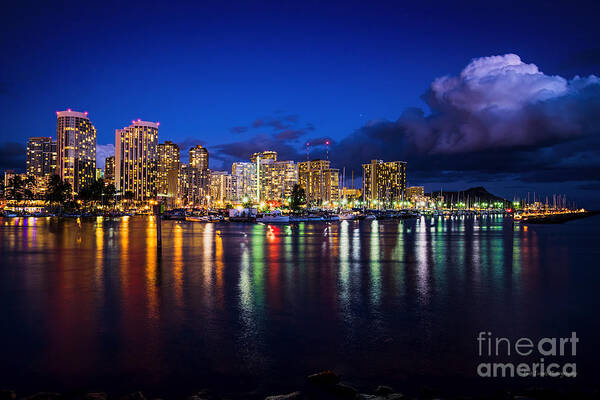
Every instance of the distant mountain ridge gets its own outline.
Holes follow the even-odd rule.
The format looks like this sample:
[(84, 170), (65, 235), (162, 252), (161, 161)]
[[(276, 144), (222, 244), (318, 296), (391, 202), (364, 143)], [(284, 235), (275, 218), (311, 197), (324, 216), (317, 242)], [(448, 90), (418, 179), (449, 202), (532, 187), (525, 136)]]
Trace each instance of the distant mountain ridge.
[(479, 202), (484, 202), (489, 203), (502, 202), (508, 205), (512, 203), (501, 197), (495, 195), (489, 192), (483, 186), (479, 186), (460, 191), (446, 191), (442, 190), (429, 193), (432, 198), (439, 198), (440, 194), (444, 197), (444, 202), (472, 202), (470, 203)]

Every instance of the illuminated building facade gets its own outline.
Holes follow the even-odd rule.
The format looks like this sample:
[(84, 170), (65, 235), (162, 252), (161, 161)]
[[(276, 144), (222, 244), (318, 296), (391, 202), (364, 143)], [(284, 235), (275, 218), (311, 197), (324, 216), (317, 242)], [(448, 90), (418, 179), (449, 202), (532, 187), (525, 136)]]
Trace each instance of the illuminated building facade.
[(179, 176), (178, 201), (180, 205), (188, 207), (195, 207), (199, 206), (208, 207), (208, 203), (210, 198), (210, 171), (208, 168), (209, 154), (207, 149), (199, 145), (190, 148), (188, 155), (190, 163), (181, 165)]
[(405, 199), (406, 183), (406, 162), (398, 161), (385, 162), (381, 160), (373, 160), (368, 164), (363, 164), (363, 199), (367, 208), (394, 208), (396, 203)]
[(262, 151), (264, 152), (259, 152), (252, 154), (251, 158), (251, 162), (255, 164), (256, 164), (259, 159), (262, 160), (268, 160), (277, 161), (277, 152), (273, 151)]
[(122, 196), (126, 196), (130, 191), (136, 200), (145, 201), (155, 198), (157, 194), (158, 132), (159, 123), (136, 120), (128, 127), (116, 130), (115, 139), (115, 184), (117, 192)]
[(206, 207), (208, 203), (210, 176), (210, 170), (202, 170), (192, 167), (188, 164), (181, 164), (178, 176), (178, 193), (177, 200), (179, 205), (186, 207), (193, 207), (202, 206)]
[(265, 151), (252, 154), (251, 161), (256, 167), (256, 202), (269, 201), (283, 201), (291, 196), (293, 186), (298, 182), (297, 169), (296, 164), (292, 161), (277, 161), (277, 153), (274, 151)]
[(235, 177), (225, 171), (210, 171), (210, 207), (214, 207), (219, 208), (223, 207), (227, 204), (235, 201)]
[(406, 189), (406, 198), (409, 202), (410, 201), (424, 197), (424, 187), (422, 186), (411, 186)]
[(256, 164), (249, 162), (234, 162), (232, 165), (232, 174), (235, 179), (234, 197), (234, 201), (238, 202), (249, 201), (256, 202)]
[(196, 178), (196, 174), (197, 170), (195, 168), (191, 168), (188, 164), (181, 164), (179, 169), (178, 196), (177, 195), (178, 203), (182, 206), (192, 206), (199, 202), (199, 192), (194, 190), (194, 183)]
[(347, 200), (348, 202), (358, 200), (361, 196), (362, 192), (360, 189), (356, 188), (342, 188), (340, 192), (340, 197)]
[(329, 205), (337, 202), (340, 198), (339, 181), (339, 169), (330, 168), (330, 160), (312, 160), (298, 163), (298, 182), (305, 191), (308, 206), (315, 205)]
[(166, 141), (158, 145), (158, 182), (157, 184), (158, 196), (173, 200), (177, 196), (178, 190), (179, 171), (180, 163), (180, 150), (178, 145), (170, 141)]
[(4, 179), (3, 186), (4, 196), (7, 196), (9, 191), (12, 189), (11, 180), (14, 178), (19, 177), (24, 182), (27, 178), (27, 174), (25, 173), (17, 173), (13, 170), (6, 170), (4, 174)]
[(189, 149), (189, 163), (190, 167), (198, 169), (202, 171), (209, 169), (209, 153), (207, 149), (200, 145), (198, 145)]
[(36, 197), (42, 197), (46, 192), (50, 176), (56, 174), (57, 152), (57, 144), (49, 137), (33, 137), (28, 139), (27, 148), (26, 175), (35, 178), (35, 186), (32, 191)]
[(277, 161), (270, 158), (263, 160), (261, 159), (257, 160), (257, 180), (259, 187), (259, 196), (258, 201), (284, 201), (291, 196), (294, 185), (298, 183), (297, 167), (294, 161)]
[(64, 180), (71, 184), (73, 190), (73, 194), (77, 194), (81, 189), (86, 187), (94, 181), (96, 170), (96, 129), (88, 118), (88, 112), (78, 112), (70, 110), (57, 112), (57, 174)]
[(113, 184), (114, 186), (115, 182), (115, 158), (114, 156), (110, 156), (105, 159), (104, 178), (104, 180), (106, 185)]

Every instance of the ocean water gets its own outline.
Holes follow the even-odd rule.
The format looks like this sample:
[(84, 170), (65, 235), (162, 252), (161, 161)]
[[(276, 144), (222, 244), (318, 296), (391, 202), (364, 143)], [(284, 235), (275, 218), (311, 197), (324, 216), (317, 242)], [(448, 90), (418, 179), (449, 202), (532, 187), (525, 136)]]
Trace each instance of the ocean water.
[[(408, 392), (424, 386), (460, 392), (532, 385), (565, 388), (594, 387), (599, 356), (600, 256), (600, 216), (557, 225), (525, 226), (500, 216), (483, 218), (425, 219), (398, 221), (352, 221), (275, 225), (162, 221), (162, 250), (157, 249), (155, 217), (70, 219), (42, 218), (0, 219), (0, 388), (13, 388), (22, 392), (45, 391), (74, 392), (92, 390), (119, 392), (142, 390), (164, 396), (189, 394), (205, 388), (234, 397), (255, 397), (296, 390), (310, 373), (330, 368), (363, 392), (383, 383)], [(577, 378), (482, 378), (477, 375), (477, 365), (484, 360), (521, 361), (516, 355), (484, 359), (478, 353), (478, 332), (491, 332), (494, 337), (520, 338), (567, 337), (574, 331), (579, 339), (576, 356), (557, 360), (577, 362)]]

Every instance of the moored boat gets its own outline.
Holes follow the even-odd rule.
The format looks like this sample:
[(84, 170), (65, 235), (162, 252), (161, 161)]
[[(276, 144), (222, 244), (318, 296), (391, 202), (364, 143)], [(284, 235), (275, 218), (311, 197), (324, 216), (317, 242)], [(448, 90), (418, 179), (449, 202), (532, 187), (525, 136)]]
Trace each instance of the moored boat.
[(356, 219), (356, 215), (354, 213), (350, 212), (343, 212), (339, 214), (339, 219), (342, 220), (352, 220)]
[(196, 216), (190, 215), (185, 217), (185, 220), (189, 222), (211, 222), (211, 221), (210, 217), (205, 215), (201, 216)]
[(290, 218), (291, 217), (282, 215), (280, 211), (279, 210), (275, 210), (275, 211), (269, 213), (265, 213), (261, 215), (257, 216), (256, 221), (268, 224), (281, 223), (288, 223), (290, 222)]

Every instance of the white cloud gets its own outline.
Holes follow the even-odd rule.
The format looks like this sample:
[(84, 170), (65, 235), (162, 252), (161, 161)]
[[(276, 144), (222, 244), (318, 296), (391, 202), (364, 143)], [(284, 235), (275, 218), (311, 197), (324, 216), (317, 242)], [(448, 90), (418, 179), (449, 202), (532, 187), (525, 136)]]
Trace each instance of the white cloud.
[(550, 76), (541, 72), (535, 64), (525, 64), (516, 54), (505, 54), (507, 55), (485, 57), (474, 59), (464, 68), (459, 76), (447, 76), (436, 79), (431, 85), (432, 92), (439, 103), (446, 103), (457, 108), (472, 112), (485, 111), (511, 111), (520, 109), (526, 105), (564, 95), (568, 90), (568, 81), (560, 76)]

